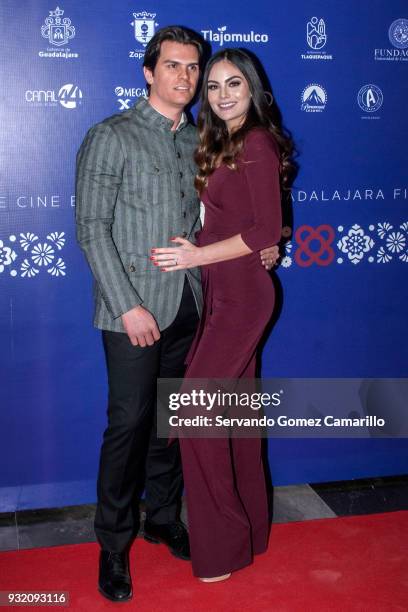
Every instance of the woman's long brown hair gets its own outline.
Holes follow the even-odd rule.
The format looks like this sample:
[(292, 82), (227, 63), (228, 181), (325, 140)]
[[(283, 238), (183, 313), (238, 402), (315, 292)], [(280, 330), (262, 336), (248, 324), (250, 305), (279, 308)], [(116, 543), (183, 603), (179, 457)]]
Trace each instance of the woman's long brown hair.
[[(201, 105), (197, 121), (200, 139), (199, 146), (194, 156), (198, 167), (198, 173), (195, 180), (195, 188), (200, 194), (207, 187), (208, 178), (222, 162), (234, 170), (247, 133), (255, 127), (263, 127), (273, 135), (278, 146), (280, 157), (280, 181), (282, 190), (289, 190), (295, 176), (297, 166), (292, 157), (294, 153), (294, 143), (281, 126), (280, 115), (276, 108), (268, 104), (264, 88), (252, 57), (243, 49), (228, 48), (218, 52), (208, 61), (203, 78), (203, 83), (200, 98)], [(207, 84), (210, 71), (215, 64), (223, 60), (227, 60), (236, 66), (243, 74), (248, 84), (251, 95), (251, 104), (244, 122), (240, 128), (229, 134), (225, 122), (216, 116), (209, 105)]]

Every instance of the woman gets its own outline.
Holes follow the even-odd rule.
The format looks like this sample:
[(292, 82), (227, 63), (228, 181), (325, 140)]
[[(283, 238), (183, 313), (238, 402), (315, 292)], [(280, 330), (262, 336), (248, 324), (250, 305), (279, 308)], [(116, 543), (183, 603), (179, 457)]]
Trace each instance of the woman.
[[(203, 228), (195, 245), (180, 237), (173, 239), (179, 246), (152, 249), (152, 261), (166, 272), (201, 266), (205, 306), (199, 328), (188, 357), (187, 378), (224, 379), (251, 378), (255, 376), (256, 348), (273, 311), (274, 290), (269, 274), (259, 263), (259, 251), (281, 239), (281, 188), (288, 186), (293, 166), (290, 159), (293, 148), (292, 142), (273, 121), (260, 79), (251, 56), (241, 49), (225, 49), (212, 56), (205, 70), (198, 123), (200, 142), (196, 155), (198, 170), (196, 185), (205, 209)], [(180, 438), (187, 501), (193, 573), (205, 581), (212, 582), (228, 578), (231, 572), (251, 563), (253, 554), (266, 551), (268, 534), (268, 510), (260, 439), (222, 438)]]

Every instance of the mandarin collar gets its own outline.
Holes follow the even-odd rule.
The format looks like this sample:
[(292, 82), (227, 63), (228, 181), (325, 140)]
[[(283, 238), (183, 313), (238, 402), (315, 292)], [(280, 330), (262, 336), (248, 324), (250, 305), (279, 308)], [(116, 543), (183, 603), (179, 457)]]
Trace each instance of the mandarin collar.
[[(173, 124), (173, 120), (166, 117), (159, 112), (149, 103), (147, 98), (142, 97), (137, 100), (132, 109), (132, 111), (136, 113), (149, 125), (153, 127), (158, 127), (167, 131), (172, 131)], [(181, 120), (175, 132), (182, 130), (188, 123), (185, 113), (183, 112)]]

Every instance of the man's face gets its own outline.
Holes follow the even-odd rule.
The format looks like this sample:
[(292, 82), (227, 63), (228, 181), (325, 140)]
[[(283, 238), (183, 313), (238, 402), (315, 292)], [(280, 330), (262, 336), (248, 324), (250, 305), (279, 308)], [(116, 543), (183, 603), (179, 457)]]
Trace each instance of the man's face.
[(160, 54), (154, 72), (144, 67), (144, 74), (147, 82), (150, 86), (150, 101), (155, 108), (164, 114), (181, 110), (191, 101), (195, 93), (199, 76), (199, 56), (197, 48), (193, 45), (180, 43), (173, 41), (164, 41), (161, 45)]

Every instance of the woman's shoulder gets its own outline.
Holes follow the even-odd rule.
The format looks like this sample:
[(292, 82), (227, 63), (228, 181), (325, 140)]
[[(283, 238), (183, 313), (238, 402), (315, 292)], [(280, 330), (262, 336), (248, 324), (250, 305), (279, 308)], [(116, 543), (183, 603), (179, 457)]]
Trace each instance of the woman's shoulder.
[(276, 140), (273, 134), (265, 128), (261, 127), (256, 127), (249, 131), (245, 138), (244, 145), (244, 157), (248, 159), (248, 155), (256, 154), (258, 152), (266, 153), (269, 152), (279, 157), (279, 148)]

